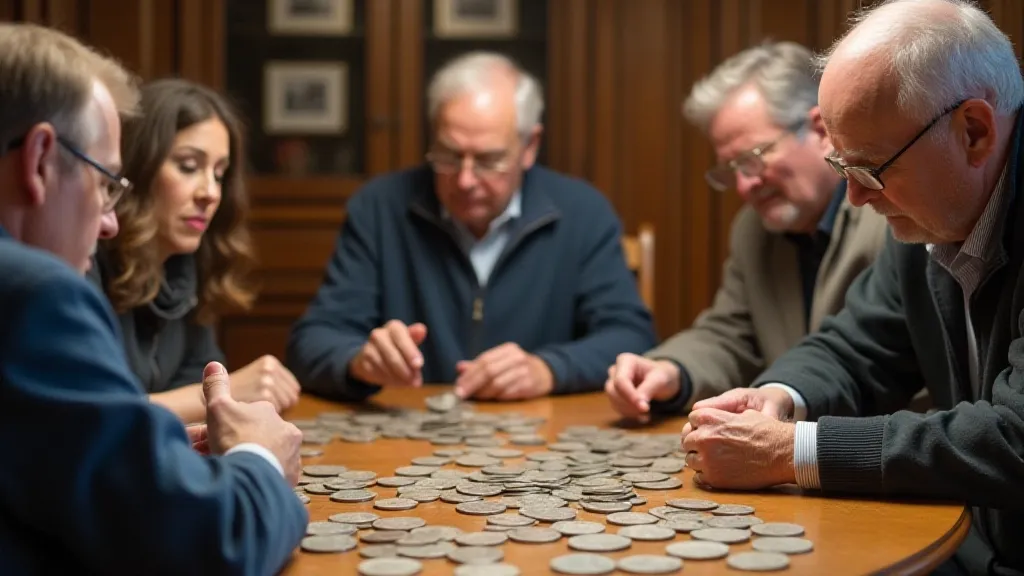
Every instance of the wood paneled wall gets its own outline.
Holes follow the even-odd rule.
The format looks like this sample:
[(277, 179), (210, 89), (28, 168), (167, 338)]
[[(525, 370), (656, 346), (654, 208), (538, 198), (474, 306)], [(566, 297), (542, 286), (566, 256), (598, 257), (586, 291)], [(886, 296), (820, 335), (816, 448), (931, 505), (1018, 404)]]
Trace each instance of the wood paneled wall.
[[(739, 205), (736, 195), (714, 193), (704, 184), (703, 173), (714, 159), (705, 138), (683, 121), (679, 109), (691, 85), (726, 57), (765, 38), (796, 41), (820, 51), (845, 31), (847, 13), (861, 6), (862, 0), (549, 0), (548, 116), (544, 143), (552, 167), (590, 180), (612, 200), (630, 234), (644, 221), (655, 224), (657, 327), (663, 337), (682, 329), (712, 300), (726, 253), (729, 224)], [(316, 287), (343, 213), (340, 205), (364, 181), (359, 178), (312, 178), (298, 182), (284, 178), (262, 178), (251, 183), (254, 202), (253, 226), (262, 256), (264, 293), (252, 315), (224, 319), (221, 332), (230, 363), (237, 367), (262, 353), (282, 354), (286, 332)], [(223, 0), (0, 0), (0, 19), (26, 20), (57, 26), (115, 54), (146, 79), (173, 74), (223, 87)], [(422, 43), (423, 0), (368, 0), (367, 69), (381, 70), (367, 86), (367, 176), (418, 163), (422, 157)], [(981, 4), (1015, 43), (1019, 58), (1024, 40), (1024, 3), (1020, 0), (983, 0)]]

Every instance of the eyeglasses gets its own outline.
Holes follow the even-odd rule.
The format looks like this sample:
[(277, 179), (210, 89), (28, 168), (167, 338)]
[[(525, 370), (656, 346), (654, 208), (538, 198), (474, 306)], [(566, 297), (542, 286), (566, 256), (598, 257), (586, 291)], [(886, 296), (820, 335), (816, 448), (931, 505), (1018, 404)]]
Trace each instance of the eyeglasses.
[(753, 178), (761, 176), (766, 168), (766, 164), (763, 156), (770, 151), (787, 136), (796, 132), (805, 125), (806, 119), (788, 127), (784, 132), (775, 139), (768, 143), (743, 153), (731, 160), (713, 167), (705, 173), (705, 179), (712, 188), (720, 192), (736, 189), (737, 184), (736, 173), (738, 172), (749, 178)]
[[(512, 172), (516, 164), (514, 158), (506, 156), (494, 159), (487, 158), (481, 159), (469, 155), (471, 170), (475, 176), (482, 179), (500, 177)], [(432, 151), (426, 154), (426, 159), (430, 164), (435, 172), (439, 174), (450, 175), (459, 173), (463, 169), (464, 161), (464, 156), (457, 153), (445, 151)]]
[[(133, 184), (125, 177), (116, 175), (88, 155), (83, 152), (62, 136), (58, 135), (57, 139), (61, 146), (79, 160), (89, 165), (98, 171), (104, 178), (105, 182), (102, 187), (104, 203), (102, 209), (104, 213), (113, 210), (119, 200), (133, 188)], [(0, 148), (0, 156), (5, 155), (7, 151), (20, 147), (24, 144), (25, 137), (19, 137)]]
[(826, 161), (844, 180), (852, 178), (865, 187), (872, 190), (883, 190), (885, 185), (881, 178), (881, 174), (896, 162), (899, 157), (904, 153), (936, 124), (940, 119), (954, 111), (964, 103), (967, 99), (961, 100), (938, 115), (904, 146), (889, 159), (877, 168), (873, 168), (862, 166), (845, 166), (840, 158), (829, 156), (824, 157)]

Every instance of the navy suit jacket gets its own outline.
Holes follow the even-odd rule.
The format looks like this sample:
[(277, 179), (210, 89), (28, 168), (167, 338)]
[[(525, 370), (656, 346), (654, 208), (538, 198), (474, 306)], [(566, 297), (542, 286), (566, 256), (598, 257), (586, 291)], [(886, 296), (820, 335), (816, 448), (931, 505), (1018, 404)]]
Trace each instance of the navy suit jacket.
[(195, 452), (180, 421), (170, 412), (149, 402), (127, 364), (113, 312), (100, 292), (57, 257), (17, 242), (0, 228), (0, 516), (0, 574), (272, 574), (281, 570), (305, 531), (308, 514), (277, 470), (260, 456), (245, 452), (206, 458)]

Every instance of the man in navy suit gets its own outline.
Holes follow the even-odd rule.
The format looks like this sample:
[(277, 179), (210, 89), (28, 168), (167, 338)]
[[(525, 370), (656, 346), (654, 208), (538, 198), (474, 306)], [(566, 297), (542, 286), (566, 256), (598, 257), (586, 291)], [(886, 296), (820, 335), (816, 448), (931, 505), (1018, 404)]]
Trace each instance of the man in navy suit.
[(269, 403), (243, 404), (230, 399), (225, 369), (215, 362), (206, 367), (204, 387), (208, 408), (207, 425), (186, 430), (172, 413), (148, 401), (127, 365), (114, 316), (102, 294), (82, 277), (98, 236), (110, 236), (118, 231), (111, 209), (131, 185), (120, 176), (120, 114), (131, 114), (138, 97), (133, 79), (123, 68), (57, 31), (30, 25), (0, 23), (0, 453), (0, 574), (111, 573), (152, 574), (271, 574), (281, 570), (304, 533), (308, 515), (288, 484), (298, 481), (301, 432), (280, 418)]

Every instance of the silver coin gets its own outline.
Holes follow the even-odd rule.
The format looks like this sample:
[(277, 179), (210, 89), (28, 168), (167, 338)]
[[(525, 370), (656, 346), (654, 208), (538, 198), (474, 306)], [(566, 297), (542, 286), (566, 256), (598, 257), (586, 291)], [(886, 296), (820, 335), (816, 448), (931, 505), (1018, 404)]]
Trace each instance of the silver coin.
[(581, 553), (583, 554), (571, 554), (555, 557), (550, 561), (549, 566), (553, 571), (564, 574), (583, 576), (594, 576), (608, 574), (616, 570), (616, 562), (609, 558), (595, 554)]
[(411, 531), (395, 542), (396, 546), (422, 546), (437, 543), (441, 541), (440, 535), (431, 533), (412, 534)]
[(731, 544), (745, 542), (750, 539), (751, 534), (750, 530), (743, 529), (723, 528), (704, 528), (690, 532), (691, 537), (695, 539)]
[(454, 490), (446, 490), (441, 492), (440, 499), (446, 503), (457, 504), (461, 503), (481, 501), (482, 497), (481, 496), (461, 494)]
[(668, 520), (661, 520), (655, 525), (671, 529), (676, 532), (683, 533), (687, 533), (707, 527), (701, 520), (682, 519), (672, 519)]
[(330, 493), (330, 499), (333, 501), (345, 503), (356, 503), (370, 501), (377, 497), (377, 493), (367, 490), (343, 490)]
[(374, 501), (374, 507), (378, 509), (389, 511), (409, 510), (414, 508), (419, 504), (416, 500), (408, 498), (388, 498)]
[(673, 529), (654, 525), (630, 525), (618, 530), (617, 534), (634, 540), (645, 541), (657, 541), (670, 540), (674, 538), (676, 533)]
[(360, 576), (414, 576), (422, 571), (422, 564), (416, 560), (405, 558), (373, 558), (364, 561), (359, 564), (357, 569)]
[(483, 527), (483, 531), (506, 532), (515, 529), (515, 527), (509, 526), (503, 526), (491, 524), (488, 524)]
[(307, 504), (311, 502), (311, 499), (307, 495), (299, 493), (296, 493), (299, 500), (302, 504)]
[(581, 521), (560, 521), (552, 524), (551, 528), (567, 536), (571, 536), (601, 533), (605, 531), (605, 525), (597, 522)]
[(567, 501), (558, 497), (546, 494), (530, 494), (520, 497), (521, 507), (533, 509), (546, 508), (557, 508), (567, 506)]
[(372, 527), (376, 530), (392, 530), (409, 531), (426, 525), (426, 521), (421, 518), (415, 517), (389, 517), (387, 518), (379, 518), (372, 523)]
[(495, 458), (505, 459), (522, 457), (524, 453), (523, 451), (514, 449), (498, 448), (494, 448), (487, 451), (485, 455)]
[(665, 480), (654, 482), (638, 482), (633, 484), (634, 487), (638, 489), (651, 490), (673, 490), (682, 487), (682, 481), (677, 478), (669, 478)]
[(620, 478), (621, 480), (633, 483), (647, 483), (664, 481), (670, 478), (667, 474), (655, 472), (644, 471), (642, 472), (632, 472), (624, 474)]
[(311, 522), (307, 524), (306, 534), (309, 535), (354, 534), (358, 530), (355, 526), (344, 524), (324, 521), (322, 522)]
[(713, 510), (719, 507), (718, 503), (709, 500), (691, 499), (675, 499), (666, 501), (666, 505), (680, 509), (694, 511), (706, 511)]
[(425, 404), (428, 409), (434, 412), (439, 412), (443, 413), (451, 410), (458, 406), (462, 401), (458, 396), (451, 392), (442, 393), (425, 398)]
[(581, 501), (580, 505), (585, 511), (602, 514), (607, 514), (619, 512), (623, 512), (631, 510), (632, 506), (629, 502), (589, 502)]
[(401, 530), (376, 530), (374, 531), (361, 534), (359, 538), (361, 542), (376, 544), (389, 543), (394, 543), (401, 539), (409, 534), (408, 532)]
[(730, 555), (727, 559), (727, 565), (734, 569), (746, 571), (772, 571), (786, 569), (790, 564), (789, 558), (785, 554), (768, 552), (743, 552)]
[(439, 541), (453, 541), (458, 536), (463, 533), (462, 529), (451, 526), (440, 526), (438, 525), (430, 526), (429, 525), (413, 529), (409, 532), (412, 534), (428, 534), (437, 535)]
[(516, 542), (523, 543), (547, 543), (554, 542), (562, 538), (562, 533), (549, 528), (535, 527), (524, 527), (522, 528), (516, 528), (507, 532), (508, 538)]
[(576, 518), (578, 512), (574, 509), (568, 508), (523, 508), (518, 512), (523, 516), (544, 522), (554, 522), (572, 520)]
[(423, 456), (414, 458), (413, 458), (411, 462), (414, 466), (421, 466), (435, 468), (443, 466), (452, 462), (452, 459), (448, 457), (432, 456)]
[(457, 459), (455, 463), (460, 466), (481, 468), (498, 465), (502, 462), (499, 459), (477, 454), (468, 454)]
[(652, 515), (644, 513), (626, 512), (617, 512), (607, 515), (607, 521), (612, 524), (628, 526), (646, 524), (654, 524), (658, 522), (658, 518)]
[(382, 487), (401, 487), (411, 485), (417, 482), (417, 478), (411, 477), (394, 476), (392, 477), (385, 477), (377, 479), (376, 484)]
[(509, 441), (514, 445), (537, 446), (541, 446), (546, 443), (545, 439), (541, 436), (534, 434), (514, 434), (509, 437)]
[(567, 501), (577, 501), (582, 498), (582, 494), (580, 491), (561, 489), (552, 491), (552, 495)]
[(685, 466), (684, 460), (673, 458), (660, 458), (651, 463), (650, 470), (654, 472), (660, 472), (668, 474), (674, 474), (682, 471)]
[(395, 470), (395, 474), (398, 476), (417, 477), (427, 477), (438, 470), (440, 467), (430, 466), (420, 466), (415, 465), (411, 466), (406, 466), (400, 467)]
[(568, 545), (571, 549), (589, 552), (612, 552), (629, 548), (632, 544), (631, 540), (623, 536), (612, 534), (601, 533), (575, 536), (568, 538)]
[(487, 516), (486, 520), (487, 524), (505, 527), (520, 527), (531, 526), (537, 523), (537, 520), (523, 516), (519, 514), (500, 514)]
[(433, 502), (439, 499), (442, 491), (429, 489), (415, 489), (413, 490), (407, 490), (399, 493), (402, 498), (414, 500), (423, 503)]
[(461, 564), (493, 564), (499, 562), (504, 558), (504, 554), (501, 548), (493, 547), (465, 546), (457, 548), (448, 552), (447, 558), (452, 561)]
[(338, 477), (345, 480), (356, 480), (365, 481), (374, 480), (377, 476), (376, 472), (359, 470), (351, 470), (338, 474)]
[(443, 558), (452, 550), (457, 547), (449, 542), (439, 542), (439, 543), (421, 546), (398, 546), (397, 551), (400, 556), (421, 559), (428, 559)]
[(474, 532), (472, 533), (463, 533), (457, 536), (453, 541), (462, 546), (473, 546), (477, 547), (486, 546), (497, 546), (505, 543), (508, 539), (508, 534), (501, 532)]
[(726, 557), (729, 553), (729, 546), (723, 543), (708, 541), (703, 541), (689, 540), (691, 541), (678, 542), (670, 544), (666, 547), (666, 554), (680, 558), (692, 560), (712, 560)]
[(454, 489), (459, 484), (459, 480), (444, 478), (431, 478), (420, 478), (412, 485), (418, 488), (438, 490), (441, 491)]
[(752, 547), (755, 551), (767, 552), (771, 552), (787, 554), (801, 554), (811, 552), (814, 547), (813, 542), (805, 538), (793, 537), (764, 537), (753, 540)]
[(777, 522), (770, 522), (755, 525), (750, 527), (752, 533), (760, 536), (783, 537), (789, 537), (802, 536), (805, 532), (804, 527), (798, 524)]
[(635, 496), (629, 500), (629, 503), (634, 506), (640, 506), (648, 504), (647, 498), (639, 496)]
[(465, 564), (455, 568), (454, 572), (454, 576), (521, 576), (521, 572), (518, 567), (510, 564), (485, 564), (481, 565)]
[(462, 494), (485, 497), (500, 495), (503, 491), (503, 487), (499, 485), (494, 485), (479, 483), (464, 483), (456, 486), (456, 491)]
[(348, 551), (357, 547), (357, 540), (351, 536), (347, 535), (317, 535), (313, 536), (306, 536), (301, 540), (300, 547), (307, 552), (326, 553), (339, 553)]
[(352, 443), (371, 443), (377, 440), (378, 436), (377, 434), (368, 432), (344, 432), (339, 435), (339, 437), (342, 441)]
[(682, 568), (682, 561), (678, 558), (666, 556), (650, 555), (644, 554), (624, 557), (618, 560), (617, 566), (619, 570), (630, 573), (637, 574), (667, 574), (677, 572)]
[(327, 480), (323, 484), (324, 487), (333, 491), (352, 490), (357, 490), (366, 488), (373, 485), (376, 481), (372, 480), (367, 481), (355, 480), (345, 480), (338, 478)]
[(366, 558), (393, 558), (398, 556), (397, 551), (397, 546), (389, 543), (387, 544), (365, 544), (359, 547), (358, 551), (360, 556)]
[(753, 526), (763, 524), (763, 520), (753, 516), (715, 516), (704, 521), (707, 527), (712, 528), (736, 528), (743, 529), (752, 528)]
[(749, 515), (754, 513), (755, 509), (752, 507), (744, 505), (732, 504), (723, 504), (710, 511), (715, 515)]
[(360, 526), (365, 525), (368, 527), (374, 521), (380, 518), (378, 514), (363, 512), (351, 512), (347, 513), (340, 513), (331, 515), (328, 519), (329, 521)]
[(303, 486), (303, 489), (310, 494), (323, 495), (335, 493), (335, 489), (326, 487), (323, 483), (311, 483)]
[(440, 457), (452, 458), (460, 456), (466, 453), (460, 449), (449, 449), (439, 449), (434, 451), (433, 454)]
[(480, 501), (478, 502), (469, 502), (456, 505), (456, 511), (463, 514), (474, 515), (488, 515), (501, 514), (507, 510), (507, 506), (503, 504), (495, 502)]
[(314, 477), (335, 477), (349, 470), (347, 467), (338, 465), (308, 465), (303, 468), (303, 474)]
[(301, 458), (322, 456), (324, 453), (324, 449), (312, 448), (305, 448), (300, 450), (299, 454)]

